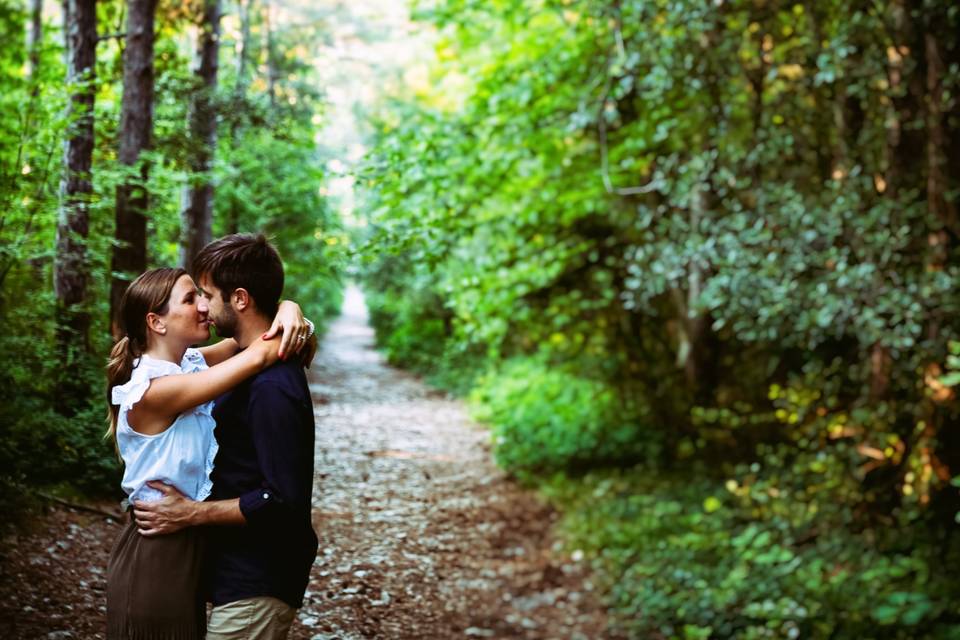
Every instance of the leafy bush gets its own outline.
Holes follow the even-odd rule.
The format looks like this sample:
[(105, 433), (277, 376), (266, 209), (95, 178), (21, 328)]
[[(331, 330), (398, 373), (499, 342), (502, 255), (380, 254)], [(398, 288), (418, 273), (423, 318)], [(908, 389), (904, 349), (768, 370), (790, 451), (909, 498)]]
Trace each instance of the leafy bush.
[(601, 382), (578, 376), (535, 359), (519, 358), (507, 362), (499, 369), (482, 377), (471, 395), (476, 419), (491, 424), (496, 445), (495, 452), (498, 463), (510, 470), (542, 471), (635, 460), (655, 454), (656, 437), (646, 431), (642, 406), (619, 397), (613, 388)]
[(437, 298), (422, 294), (395, 300), (373, 294), (368, 295), (367, 300), (371, 315), (371, 321), (377, 332), (378, 340), (390, 363), (420, 372), (431, 372), (442, 357), (447, 336), (441, 308), (436, 308)]
[[(721, 486), (683, 476), (666, 477), (640, 468), (625, 472), (593, 474), (575, 482), (557, 475), (544, 489), (566, 512), (562, 526), (570, 546), (584, 551), (602, 576), (616, 616), (632, 638), (845, 638), (960, 638), (960, 625), (953, 608), (960, 591), (950, 572), (936, 571), (936, 553), (931, 545), (884, 547), (890, 537), (910, 538), (909, 531), (843, 530), (808, 506), (801, 524), (792, 524), (783, 518), (763, 516), (736, 497), (737, 485)], [(796, 498), (765, 491), (765, 503), (797, 508)]]
[[(67, 486), (73, 491), (102, 494), (115, 492), (119, 484), (119, 467), (111, 444), (103, 440), (106, 413), (103, 374), (100, 360), (93, 355), (79, 356), (69, 366), (68, 373), (76, 387), (87, 389), (86, 403), (63, 412), (55, 409), (58, 399), (57, 383), (61, 362), (52, 348), (52, 322), (37, 322), (36, 308), (25, 305), (4, 315), (11, 334), (0, 337), (0, 353), (16, 354), (0, 372), (0, 490), (0, 508), (11, 505), (11, 492), (22, 493), (25, 487), (44, 488)], [(100, 348), (107, 348), (101, 341)]]

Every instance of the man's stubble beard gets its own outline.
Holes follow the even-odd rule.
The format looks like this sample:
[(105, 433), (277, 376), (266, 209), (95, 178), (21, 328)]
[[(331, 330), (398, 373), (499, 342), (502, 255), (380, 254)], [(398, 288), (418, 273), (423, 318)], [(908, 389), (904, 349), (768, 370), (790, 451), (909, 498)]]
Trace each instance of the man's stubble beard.
[(237, 324), (237, 316), (231, 307), (225, 305), (221, 314), (215, 317), (211, 316), (218, 336), (222, 338), (230, 338), (235, 337)]

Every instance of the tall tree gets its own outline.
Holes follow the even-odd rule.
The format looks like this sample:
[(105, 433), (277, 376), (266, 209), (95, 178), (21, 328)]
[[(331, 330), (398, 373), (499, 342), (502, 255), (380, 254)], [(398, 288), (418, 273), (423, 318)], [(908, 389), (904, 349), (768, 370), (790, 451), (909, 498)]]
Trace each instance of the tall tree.
[(245, 94), (248, 82), (248, 73), (250, 60), (251, 36), (251, 13), (253, 9), (253, 0), (238, 0), (238, 10), (240, 21), (240, 37), (238, 43), (238, 50), (236, 54), (237, 78), (235, 89), (235, 93), (241, 96)]
[(267, 1), (264, 2), (264, 24), (266, 39), (266, 58), (268, 89), (268, 93), (271, 107), (275, 106), (276, 98), (276, 87), (277, 73), (274, 46), (273, 19), (273, 6)]
[[(60, 205), (56, 236), (56, 252), (54, 268), (54, 286), (58, 307), (58, 340), (61, 355), (65, 364), (70, 362), (71, 347), (79, 345), (87, 348), (89, 315), (83, 304), (87, 296), (88, 267), (87, 263), (86, 242), (89, 230), (89, 200), (92, 192), (91, 169), (94, 141), (94, 80), (97, 37), (95, 0), (64, 0), (63, 7), (65, 24), (67, 76), (72, 92), (68, 108), (71, 125), (64, 144), (64, 169), (60, 189)], [(31, 73), (35, 74), (38, 57), (31, 56)]]
[[(37, 77), (37, 73), (39, 68), (40, 54), (43, 33), (42, 26), (43, 0), (30, 0), (30, 20), (27, 38), (28, 60), (27, 76), (31, 83), (31, 92), (32, 96), (36, 96), (38, 88)], [(67, 15), (66, 8), (63, 15)]]
[(206, 0), (198, 39), (196, 76), (198, 86), (192, 95), (189, 110), (189, 128), (193, 142), (188, 160), (191, 177), (184, 189), (183, 206), (181, 212), (181, 235), (180, 260), (182, 265), (189, 265), (195, 256), (212, 238), (213, 190), (211, 166), (215, 151), (217, 130), (217, 113), (215, 95), (217, 80), (221, 13), (219, 0)]
[[(249, 78), (252, 55), (251, 22), (255, 9), (254, 0), (238, 0), (238, 13), (240, 21), (240, 36), (237, 42), (236, 61), (236, 81), (233, 90), (233, 101), (239, 105), (245, 103), (250, 82)], [(234, 198), (227, 198), (225, 229), (227, 233), (238, 233), (241, 204)], [(242, 134), (243, 126), (243, 118), (234, 117), (230, 119), (229, 134), (231, 140), (238, 140)]]
[[(141, 152), (151, 147), (154, 103), (154, 25), (157, 0), (128, 0), (126, 46), (123, 57), (123, 91), (119, 137), (119, 161), (131, 171), (116, 188), (115, 235), (117, 243), (114, 249), (111, 266), (111, 320), (131, 277), (146, 269), (147, 260), (146, 239), (146, 216), (149, 200), (147, 188), (148, 165), (141, 161)], [(139, 162), (139, 176), (135, 175)]]

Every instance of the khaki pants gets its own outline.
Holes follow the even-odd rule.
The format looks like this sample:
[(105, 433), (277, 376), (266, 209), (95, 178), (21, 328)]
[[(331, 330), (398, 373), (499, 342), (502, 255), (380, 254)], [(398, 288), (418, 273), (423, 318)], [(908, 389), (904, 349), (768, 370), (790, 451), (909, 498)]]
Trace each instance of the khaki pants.
[(206, 640), (284, 640), (287, 636), (295, 616), (295, 609), (278, 599), (270, 597), (255, 597), (213, 607), (207, 628)]

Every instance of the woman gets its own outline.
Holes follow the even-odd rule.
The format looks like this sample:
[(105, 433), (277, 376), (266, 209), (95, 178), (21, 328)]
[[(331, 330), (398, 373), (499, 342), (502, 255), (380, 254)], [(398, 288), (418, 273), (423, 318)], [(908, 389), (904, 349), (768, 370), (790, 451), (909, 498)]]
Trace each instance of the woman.
[[(163, 268), (145, 272), (130, 285), (121, 302), (117, 321), (122, 336), (113, 347), (108, 368), (109, 435), (125, 465), (122, 486), (130, 501), (160, 499), (160, 492), (146, 485), (149, 480), (169, 483), (194, 500), (205, 500), (211, 489), (210, 473), (218, 446), (213, 435), (212, 400), (278, 360), (282, 341), (260, 339), (238, 354), (232, 339), (201, 349), (189, 348), (210, 338), (207, 305), (190, 276), (182, 269)], [(107, 635), (108, 639), (181, 640), (203, 638), (205, 630), (205, 603), (199, 593), (202, 535), (196, 528), (153, 538), (140, 536), (132, 518), (118, 537), (110, 556), (107, 578)], [(295, 304), (283, 303), (278, 313), (284, 327), (286, 342), (302, 346), (304, 340), (293, 340), (306, 328)]]

